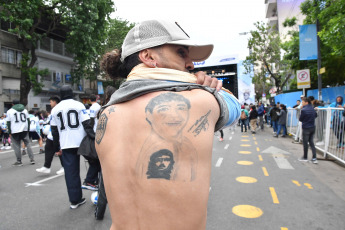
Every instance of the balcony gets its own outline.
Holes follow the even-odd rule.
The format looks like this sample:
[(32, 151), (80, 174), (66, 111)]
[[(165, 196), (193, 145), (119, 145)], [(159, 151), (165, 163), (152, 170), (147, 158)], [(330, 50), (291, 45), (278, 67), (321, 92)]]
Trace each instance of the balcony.
[(267, 0), (265, 1), (266, 5), (266, 18), (268, 18), (272, 17), (277, 16), (277, 0)]

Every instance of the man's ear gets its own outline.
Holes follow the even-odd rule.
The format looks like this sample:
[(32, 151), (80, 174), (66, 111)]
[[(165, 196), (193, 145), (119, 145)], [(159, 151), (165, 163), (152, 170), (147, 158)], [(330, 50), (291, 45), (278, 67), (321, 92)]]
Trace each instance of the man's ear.
[(139, 52), (139, 58), (143, 64), (144, 63), (147, 66), (152, 68), (156, 67), (156, 62), (154, 58), (154, 53), (152, 49), (145, 49)]

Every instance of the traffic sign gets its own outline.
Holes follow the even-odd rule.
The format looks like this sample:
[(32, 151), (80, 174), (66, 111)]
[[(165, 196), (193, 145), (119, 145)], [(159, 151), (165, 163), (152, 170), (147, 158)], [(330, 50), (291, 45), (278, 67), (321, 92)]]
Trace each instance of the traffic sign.
[(266, 97), (266, 94), (264, 93), (263, 92), (262, 97)]
[(297, 76), (297, 88), (300, 89), (306, 88), (310, 88), (310, 71), (309, 69), (306, 69), (302, 70), (298, 70), (296, 74)]

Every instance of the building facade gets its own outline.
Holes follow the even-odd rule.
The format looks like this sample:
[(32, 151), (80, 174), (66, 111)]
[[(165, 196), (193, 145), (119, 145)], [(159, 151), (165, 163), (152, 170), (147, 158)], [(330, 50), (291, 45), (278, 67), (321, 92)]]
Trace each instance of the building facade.
[[(80, 80), (77, 84), (72, 84), (71, 74), (71, 70), (74, 64), (73, 59), (73, 55), (68, 53), (63, 42), (46, 36), (41, 42), (38, 42), (36, 51), (37, 59), (35, 66), (39, 69), (48, 69), (49, 73), (45, 76), (38, 76), (38, 80), (42, 82), (44, 86), (41, 93), (37, 95), (31, 90), (28, 96), (28, 102), (27, 109), (50, 111), (49, 97), (59, 93), (59, 88), (63, 85), (67, 84), (72, 86), (76, 100), (83, 101), (87, 100), (90, 94), (97, 93), (97, 86), (96, 82), (90, 82), (90, 80), (84, 79)], [(11, 27), (11, 23), (1, 23), (0, 38), (1, 55), (0, 62), (0, 114), (5, 113), (12, 105), (13, 99), (19, 99), (20, 89), (20, 75), (21, 77), (20, 63), (22, 56), (22, 49), (21, 45), (18, 41), (17, 36), (6, 31)]]

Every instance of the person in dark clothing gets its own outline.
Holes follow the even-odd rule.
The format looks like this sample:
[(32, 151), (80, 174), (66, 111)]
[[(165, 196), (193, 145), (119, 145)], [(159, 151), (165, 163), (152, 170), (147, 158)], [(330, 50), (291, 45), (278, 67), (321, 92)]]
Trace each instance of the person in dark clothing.
[[(332, 129), (338, 141), (337, 148), (340, 148), (344, 145), (343, 136), (344, 129), (343, 128), (344, 123), (342, 120), (341, 115), (341, 111), (339, 110), (334, 110), (333, 114), (332, 115)], [(329, 107), (336, 108), (341, 108), (345, 105), (342, 96), (338, 96), (335, 102), (331, 103)]]
[(258, 112), (257, 111), (255, 105), (253, 105), (250, 112), (249, 113), (249, 118), (251, 127), (251, 131), (252, 133), (256, 133), (257, 123)]
[(303, 108), (301, 111), (301, 115), (299, 119), (302, 123), (302, 129), (303, 141), (304, 153), (303, 157), (298, 160), (301, 161), (308, 161), (307, 155), (308, 153), (308, 142), (312, 150), (312, 163), (317, 164), (316, 151), (313, 138), (314, 138), (315, 130), (315, 119), (317, 116), (317, 114), (313, 107), (312, 108), (311, 102), (309, 98), (303, 98), (302, 100)]
[(277, 113), (279, 113), (279, 108), (277, 108), (277, 107), (274, 103), (273, 107), (270, 112), (271, 122), (273, 129), (274, 133), (277, 133), (278, 127), (278, 118), (279, 118)]
[(281, 108), (279, 113), (277, 113), (278, 117), (278, 126), (277, 133), (273, 136), (277, 138), (280, 133), (281, 129), (283, 129), (283, 133), (281, 137), (286, 137), (287, 133), (286, 124), (287, 117), (286, 106), (282, 104), (281, 103), (280, 108)]
[(298, 100), (296, 101), (296, 105), (293, 106), (293, 108), (297, 108), (300, 104), (301, 102), (302, 101)]
[(264, 120), (263, 120), (265, 109), (263, 104), (261, 103), (263, 102), (259, 102), (258, 110), (257, 111), (259, 119), (259, 128), (260, 126), (261, 130), (264, 130)]

